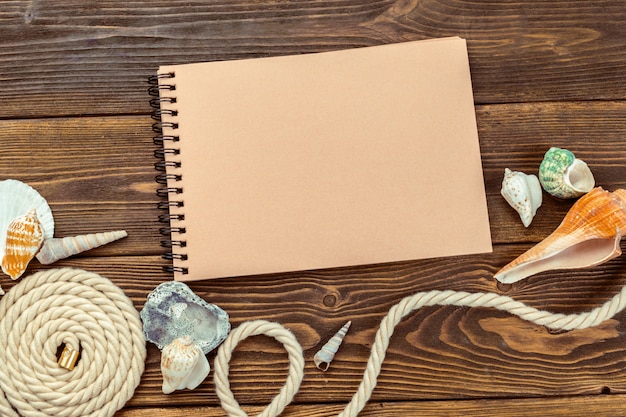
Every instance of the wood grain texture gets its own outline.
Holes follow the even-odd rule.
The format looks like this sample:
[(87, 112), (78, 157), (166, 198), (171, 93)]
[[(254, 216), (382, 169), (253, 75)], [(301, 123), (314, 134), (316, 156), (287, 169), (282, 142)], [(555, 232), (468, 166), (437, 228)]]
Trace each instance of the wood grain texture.
[(546, 151), (552, 146), (569, 149), (579, 158), (587, 162), (591, 168), (597, 185), (611, 191), (620, 188), (626, 188), (626, 177), (623, 173), (623, 168), (626, 164), (626, 144), (623, 139), (626, 135), (626, 125), (622, 122), (626, 116), (626, 107), (623, 102), (556, 102), (552, 103), (529, 103), (477, 106), (476, 110), (486, 191), (493, 239), (495, 243), (520, 241), (535, 242), (543, 238), (556, 227), (572, 204), (573, 200), (560, 200), (543, 193), (543, 203), (529, 228), (524, 228), (516, 214), (500, 195), (501, 184), (505, 168), (536, 175)]
[[(547, 398), (492, 400), (433, 401), (381, 403), (373, 402), (368, 404), (359, 416), (364, 417), (412, 417), (421, 415), (432, 417), (466, 416), (487, 417), (499, 416), (504, 417), (512, 417), (516, 416), (535, 417), (555, 416), (560, 415), (572, 417), (585, 417), (590, 415), (609, 416), (623, 416), (624, 395), (593, 396), (569, 397), (555, 399)], [(223, 410), (215, 407), (195, 407), (139, 409), (129, 408), (118, 413), (115, 417), (150, 417), (155, 415), (173, 417), (201, 416), (208, 417), (221, 417), (225, 415)], [(342, 405), (319, 404), (317, 405), (293, 405), (286, 408), (283, 417), (325, 417), (338, 415), (343, 409)], [(244, 408), (252, 416), (262, 411), (262, 407), (258, 406)]]
[(207, 2), (170, 1), (166, 3), (147, 1), (122, 2), (111, 0), (88, 4), (66, 0), (52, 3), (37, 0), (5, 1), (0, 2), (0, 70), (2, 80), (0, 118), (95, 114), (145, 113), (149, 111), (145, 97), (147, 77), (155, 73), (158, 65), (199, 61), (222, 60), (324, 51), (447, 36), (463, 36), (468, 42), (476, 102), (480, 103), (573, 100), (625, 99), (626, 95), (625, 65), (621, 56), (626, 43), (623, 35), (626, 7), (618, 1), (553, 1), (541, 2), (527, 1), (404, 0), (278, 1), (226, 0)]
[[(308, 53), (447, 36), (467, 38), (494, 252), (488, 254), (196, 282), (189, 284), (199, 296), (228, 310), (234, 327), (254, 318), (276, 321), (291, 329), (303, 346), (306, 362), (304, 383), (285, 416), (326, 416), (339, 414), (358, 387), (379, 322), (393, 305), (414, 292), (445, 289), (498, 292), (537, 308), (560, 313), (580, 313), (602, 304), (626, 285), (626, 258), (621, 257), (593, 269), (544, 273), (511, 285), (498, 285), (492, 277), (497, 270), (554, 230), (573, 202), (547, 197), (529, 229), (499, 195), (504, 167), (534, 174), (549, 146), (566, 147), (590, 165), (598, 184), (609, 190), (626, 187), (626, 59), (626, 4), (620, 1), (372, 0), (280, 0), (156, 1), (0, 0), (0, 179), (15, 178), (31, 184), (49, 201), (55, 217), (57, 237), (124, 228), (130, 235), (123, 240), (43, 268), (35, 260), (26, 272), (65, 266), (87, 269), (113, 279), (141, 310), (151, 289), (172, 277), (164, 272), (159, 230), (152, 136), (147, 78), (164, 64)], [(485, 416), (622, 416), (626, 387), (626, 312), (588, 330), (553, 332), (491, 308), (425, 307), (408, 316), (396, 329), (376, 389), (362, 416), (466, 415)], [(235, 396), (249, 413), (259, 412), (278, 392), (287, 374), (287, 355), (277, 341), (255, 336), (240, 345), (233, 356), (230, 379)], [(148, 343), (147, 368), (134, 397), (116, 417), (223, 416), (211, 376), (196, 390), (161, 394), (160, 351)], [(316, 350), (348, 319), (353, 324), (328, 373), (317, 370), (311, 361)], [(0, 282), (7, 291), (16, 284), (4, 276)]]
[[(594, 270), (539, 275), (505, 290), (499, 289), (490, 275), (502, 261), (515, 255), (518, 246), (499, 245), (493, 256), (474, 256), (400, 263), (389, 266), (373, 266), (196, 282), (190, 286), (201, 297), (220, 306), (229, 312), (234, 328), (246, 320), (263, 319), (279, 322), (294, 332), (305, 352), (306, 365), (304, 381), (295, 404), (347, 403), (358, 386), (378, 324), (391, 306), (413, 292), (440, 289), (501, 292), (537, 308), (566, 313), (587, 311), (609, 299), (626, 282), (623, 275), (626, 259), (621, 258)], [(399, 325), (393, 337), (372, 401), (456, 400), (460, 399), (546, 397), (626, 392), (626, 378), (623, 373), (625, 350), (623, 313), (595, 328), (567, 333), (553, 333), (509, 314), (485, 308), (428, 307), (415, 312)], [(256, 337), (244, 341), (235, 352), (231, 365), (231, 388), (243, 405), (267, 404), (283, 384), (287, 368), (286, 354), (279, 344), (268, 338)], [(125, 290), (138, 308), (142, 307), (148, 292), (168, 277), (159, 270), (159, 259), (146, 257), (105, 257), (61, 261), (57, 266), (72, 266), (104, 274)], [(195, 391), (183, 391), (166, 397), (160, 391), (159, 351), (150, 343), (147, 367), (130, 407), (158, 407), (165, 402), (169, 405), (216, 406), (218, 402), (211, 377)], [(352, 327), (329, 371), (323, 374), (313, 366), (312, 357), (317, 350), (348, 318), (353, 320)]]
[(130, 235), (121, 241), (93, 250), (89, 254), (161, 254), (158, 236), (159, 224), (156, 220), (158, 216), (155, 176), (151, 127), (151, 119), (147, 116), (127, 117), (90, 117), (0, 121), (0, 141), (4, 144), (0, 169), (0, 179), (13, 178), (26, 182), (39, 191), (51, 206), (55, 220), (55, 236), (60, 237), (111, 230), (126, 230)]
[[(552, 145), (569, 147), (590, 164), (599, 183), (610, 189), (625, 186), (621, 171), (626, 153), (623, 142), (625, 106), (622, 102), (570, 103), (540, 103), (478, 106), (477, 112), (492, 233), (496, 246), (493, 254), (243, 278), (192, 283), (192, 287), (200, 296), (225, 308), (230, 313), (233, 325), (259, 318), (280, 322), (294, 331), (305, 350), (307, 365), (304, 384), (296, 399), (297, 404), (333, 402), (347, 403), (359, 384), (378, 324), (392, 305), (413, 292), (441, 289), (502, 292), (537, 308), (566, 313), (586, 311), (606, 301), (625, 283), (623, 258), (592, 270), (543, 274), (510, 287), (499, 288), (491, 277), (496, 270), (547, 234), (558, 223), (572, 202), (547, 198), (531, 228), (525, 230), (515, 212), (498, 195), (504, 166), (531, 172), (536, 170), (546, 148)], [(621, 375), (624, 353), (622, 315), (594, 329), (555, 335), (510, 315), (486, 309), (431, 307), (418, 311), (397, 329), (372, 401), (453, 400), (463, 398), (586, 395), (626, 391), (626, 381)], [(12, 163), (2, 165), (3, 177), (16, 177), (32, 184), (50, 201), (57, 221), (57, 235), (61, 236), (113, 228), (128, 229), (130, 237), (82, 256), (58, 262), (54, 267), (71, 266), (98, 272), (113, 279), (141, 309), (149, 291), (169, 277), (160, 268), (168, 262), (160, 258), (156, 202), (150, 122), (148, 116), (110, 116), (0, 121), (0, 133), (9, 143), (3, 156)], [(231, 379), (235, 395), (246, 405), (267, 403), (277, 393), (286, 375), (286, 355), (278, 344), (260, 337), (243, 343), (234, 356)], [(158, 407), (165, 401), (172, 405), (218, 405), (212, 381), (208, 379), (197, 391), (165, 396), (160, 392), (159, 351), (150, 344), (147, 370), (130, 407)], [(312, 355), (349, 318), (354, 324), (330, 372), (323, 374), (312, 366)], [(41, 268), (34, 261), (29, 273)], [(7, 290), (13, 285), (5, 280), (1, 283)]]
[[(428, 307), (415, 312), (400, 325), (395, 333), (373, 397), (373, 401), (472, 398), (576, 395), (601, 393), (608, 386), (612, 392), (624, 392), (626, 381), (620, 376), (623, 365), (622, 314), (601, 326), (582, 332), (555, 334), (510, 315), (492, 310), (448, 307)], [(192, 284), (194, 291), (229, 311), (234, 327), (243, 321), (259, 318), (280, 322), (293, 331), (305, 350), (306, 366), (304, 382), (296, 402), (348, 402), (362, 376), (376, 329), (389, 308), (402, 298), (415, 292), (436, 289), (462, 289), (472, 291), (499, 291), (488, 272), (497, 266), (484, 264), (484, 257), (466, 257), (453, 264), (447, 259), (405, 263), (394, 268), (375, 266), (355, 269), (311, 272), (241, 279), (231, 279)], [(624, 261), (618, 261), (600, 271), (538, 277), (510, 289), (507, 294), (530, 305), (556, 312), (582, 312), (601, 304), (619, 290)], [(261, 338), (243, 343), (235, 353), (231, 371), (231, 385), (236, 397), (244, 404), (268, 403), (277, 392), (286, 371), (286, 355), (276, 343)], [(315, 352), (348, 318), (354, 320), (351, 329), (329, 372), (322, 373), (313, 367), (312, 358)], [(159, 384), (158, 367), (148, 367), (142, 389)], [(196, 394), (182, 392), (168, 399), (168, 403), (191, 404), (198, 398)], [(214, 396), (210, 379), (201, 386), (203, 405), (210, 404)], [(516, 248), (502, 252), (500, 246), (495, 257), (511, 258)], [(238, 294), (236, 303), (232, 303), (234, 286), (246, 288), (245, 294)], [(575, 289), (557, 285), (569, 278), (578, 282)]]
[[(151, 119), (145, 115), (125, 116), (9, 120), (0, 120), (0, 141), (5, 144), (0, 165), (0, 178), (15, 178), (31, 184), (50, 202), (55, 218), (58, 237), (108, 230), (123, 229), (129, 231), (129, 237), (115, 244), (96, 249), (90, 255), (124, 254), (153, 255), (162, 253), (159, 243), (159, 230), (163, 225), (155, 221), (161, 212), (156, 207), (161, 198), (155, 195), (154, 151), (156, 147), (152, 142)], [(530, 227), (525, 229), (516, 213), (499, 194), (505, 167), (535, 174), (545, 152), (551, 145), (570, 149), (591, 166), (598, 185), (610, 190), (626, 187), (626, 180), (621, 169), (626, 165), (626, 124), (626, 104), (622, 102), (581, 102), (553, 103), (539, 103), (477, 106), (476, 111), (493, 243), (537, 242), (556, 227), (571, 205), (571, 200), (561, 201), (545, 195), (543, 204)]]

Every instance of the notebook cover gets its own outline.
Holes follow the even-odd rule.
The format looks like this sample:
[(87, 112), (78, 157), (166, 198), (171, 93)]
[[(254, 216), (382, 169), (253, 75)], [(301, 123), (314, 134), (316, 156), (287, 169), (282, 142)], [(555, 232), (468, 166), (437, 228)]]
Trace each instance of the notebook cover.
[(172, 221), (172, 227), (184, 227), (185, 234), (173, 234), (172, 239), (186, 241), (186, 246), (173, 250), (187, 259), (174, 259), (174, 266), (188, 273), (175, 272), (176, 280), (193, 280), (378, 263), (487, 252), (492, 250), (466, 43), (461, 38), (446, 38), (302, 55), (163, 66), (158, 73), (174, 73), (174, 78), (160, 82), (175, 85), (175, 90), (162, 93), (176, 96), (176, 104), (163, 103), (161, 107), (179, 112), (174, 116), (163, 115), (163, 120), (177, 123), (176, 131), (165, 126), (163, 133), (179, 135), (179, 155), (166, 154), (166, 160), (180, 162), (180, 168), (168, 168), (169, 173), (182, 174), (182, 180), (169, 186), (182, 188), (183, 207), (172, 207), (169, 212), (185, 214), (183, 221)]

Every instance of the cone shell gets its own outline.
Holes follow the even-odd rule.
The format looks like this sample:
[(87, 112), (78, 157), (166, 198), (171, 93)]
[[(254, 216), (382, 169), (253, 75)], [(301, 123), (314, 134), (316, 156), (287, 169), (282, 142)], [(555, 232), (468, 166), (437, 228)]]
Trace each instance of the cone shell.
[(578, 197), (592, 190), (595, 184), (595, 180), (591, 171), (585, 162), (576, 158), (573, 153), (568, 150), (552, 147), (546, 153), (539, 169), (539, 179), (544, 190), (555, 197), (562, 198), (573, 198)]
[(346, 335), (351, 324), (351, 321), (348, 321), (314, 356), (314, 362), (317, 368), (323, 371), (327, 371), (335, 355), (345, 336)]
[(36, 255), (38, 260), (41, 264), (50, 264), (58, 260), (66, 258), (109, 243), (127, 236), (127, 231), (113, 231), (109, 232), (98, 233), (59, 238), (53, 238), (45, 240), (41, 249)]
[(40, 248), (44, 238), (42, 227), (37, 217), (35, 209), (31, 209), (26, 215), (17, 217), (9, 225), (6, 232), (5, 248), (5, 252), (1, 263), (2, 271), (13, 279), (19, 278), (25, 271), (28, 265)]
[(494, 277), (504, 283), (512, 283), (537, 273), (549, 270), (580, 268), (601, 264), (621, 254), (620, 243), (621, 237), (626, 231), (626, 190), (619, 189), (611, 193), (604, 190), (600, 187), (596, 187), (577, 201), (571, 208), (557, 229), (541, 242), (517, 258), (497, 272)]
[(54, 221), (52, 212), (46, 200), (32, 187), (20, 181), (11, 179), (0, 181), (0, 258), (5, 252), (6, 234), (9, 224), (16, 218), (27, 214), (31, 209), (35, 209), (39, 221), (43, 229), (44, 239), (52, 238), (54, 234)]
[(173, 341), (163, 349), (161, 360), (161, 370), (163, 378), (163, 382), (162, 389), (163, 393), (168, 394), (176, 390), (186, 389), (194, 389), (205, 379), (210, 371), (208, 360), (200, 348), (193, 343), (191, 337), (187, 336), (183, 336)]
[(501, 190), (501, 194), (509, 204), (513, 208), (517, 211), (525, 227), (530, 225), (538, 209), (542, 203), (542, 190), (538, 178), (534, 175), (530, 175), (517, 171), (512, 171), (506, 167)]

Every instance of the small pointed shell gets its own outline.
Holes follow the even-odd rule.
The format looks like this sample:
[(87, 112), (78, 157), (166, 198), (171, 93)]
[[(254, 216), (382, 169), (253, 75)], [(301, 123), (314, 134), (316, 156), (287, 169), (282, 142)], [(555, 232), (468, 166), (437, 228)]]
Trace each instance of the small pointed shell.
[(168, 394), (176, 390), (189, 389), (194, 389), (206, 378), (210, 371), (208, 360), (200, 348), (195, 345), (190, 336), (183, 336), (173, 341), (162, 350), (161, 369), (163, 379), (162, 392)]
[(542, 190), (538, 178), (534, 175), (530, 175), (517, 171), (512, 171), (506, 167), (501, 190), (501, 194), (509, 204), (513, 208), (517, 211), (525, 227), (530, 225), (538, 209), (542, 203)]
[(334, 357), (345, 336), (346, 335), (351, 324), (351, 321), (348, 321), (314, 356), (314, 362), (317, 368), (323, 371), (328, 371), (330, 364)]
[(44, 265), (53, 263), (58, 260), (66, 258), (109, 243), (127, 236), (126, 231), (113, 231), (107, 232), (90, 234), (59, 238), (53, 238), (45, 240), (41, 249), (36, 256), (39, 262)]
[(29, 263), (33, 258), (41, 246), (44, 236), (42, 227), (37, 217), (36, 210), (32, 209), (26, 215), (15, 218), (9, 225), (6, 232), (5, 251), (1, 264), (2, 271), (14, 280), (20, 277), (25, 271)]
[(621, 238), (626, 231), (626, 190), (619, 189), (611, 193), (599, 187), (597, 187), (580, 198), (571, 208), (557, 229), (542, 241), (508, 264), (495, 274), (495, 278), (503, 283), (513, 283), (532, 275), (548, 270), (581, 268), (598, 265), (616, 257), (621, 254), (620, 245)]
[(595, 181), (591, 171), (585, 162), (576, 158), (573, 153), (568, 150), (552, 147), (546, 153), (539, 169), (539, 179), (545, 191), (554, 196), (560, 198), (573, 198), (578, 197), (592, 190), (595, 185)]

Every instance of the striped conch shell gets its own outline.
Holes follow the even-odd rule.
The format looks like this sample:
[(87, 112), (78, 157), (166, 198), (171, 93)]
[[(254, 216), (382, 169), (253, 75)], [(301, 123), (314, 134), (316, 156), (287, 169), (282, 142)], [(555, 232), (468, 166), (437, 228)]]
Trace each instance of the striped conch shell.
[(60, 238), (52, 238), (44, 241), (40, 251), (37, 253), (36, 257), (41, 264), (50, 264), (56, 261), (109, 243), (127, 236), (127, 231), (113, 231), (111, 232), (106, 232), (82, 235)]
[(593, 175), (587, 164), (583, 161), (576, 158), (573, 153), (568, 150), (552, 147), (546, 153), (539, 169), (539, 179), (545, 191), (556, 197), (565, 199), (578, 197), (588, 192), (593, 189), (595, 182)]
[(620, 243), (621, 237), (626, 231), (626, 190), (619, 189), (611, 193), (600, 187), (596, 187), (577, 201), (571, 208), (557, 229), (542, 241), (514, 260), (497, 272), (494, 277), (502, 283), (513, 283), (532, 275), (548, 270), (581, 268), (599, 265), (621, 255)]
[(348, 321), (314, 356), (314, 362), (317, 368), (323, 371), (328, 371), (330, 364), (334, 357), (345, 336), (346, 335), (351, 324), (351, 321)]
[(16, 217), (26, 215), (30, 210), (35, 209), (39, 221), (43, 230), (44, 240), (54, 236), (54, 218), (50, 207), (44, 197), (39, 194), (39, 192), (27, 184), (17, 180), (7, 179), (0, 182), (0, 258), (4, 255), (5, 251), (6, 233), (9, 225)]
[(542, 205), (542, 190), (538, 179), (535, 175), (531, 175), (516, 171), (512, 171), (506, 167), (504, 178), (502, 182), (501, 194), (509, 204), (513, 208), (517, 211), (525, 227), (530, 225), (535, 215), (537, 210)]
[(206, 378), (210, 371), (210, 367), (207, 358), (199, 347), (194, 344), (190, 336), (182, 336), (174, 340), (163, 348), (161, 360), (161, 370), (163, 378), (162, 390), (164, 394), (168, 394), (176, 390), (189, 389), (194, 389)]
[(36, 210), (32, 209), (25, 215), (15, 218), (9, 225), (7, 229), (6, 236), (5, 252), (1, 264), (2, 271), (14, 280), (20, 277), (25, 271), (29, 263), (41, 247), (44, 237), (42, 227), (37, 217)]

